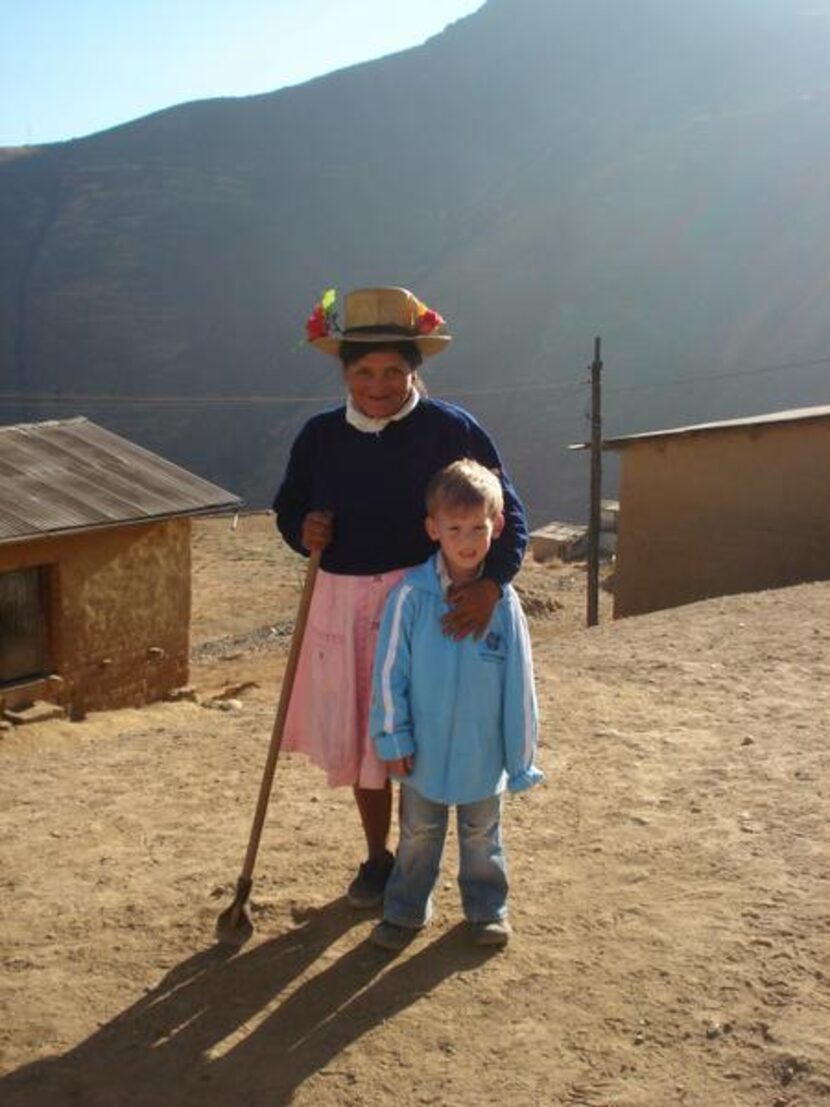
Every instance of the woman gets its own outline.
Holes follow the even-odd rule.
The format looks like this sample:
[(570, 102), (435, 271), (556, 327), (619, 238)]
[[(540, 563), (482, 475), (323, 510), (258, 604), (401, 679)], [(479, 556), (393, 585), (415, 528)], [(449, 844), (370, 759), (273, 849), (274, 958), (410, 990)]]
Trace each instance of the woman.
[(505, 529), (489, 553), (481, 578), (453, 592), (443, 623), (444, 633), (456, 638), (483, 634), (504, 585), (517, 573), (527, 542), (526, 516), (492, 441), (471, 415), (459, 407), (426, 398), (416, 372), (424, 357), (438, 355), (451, 342), (441, 317), (404, 288), (357, 289), (346, 296), (342, 330), (337, 323), (333, 291), (327, 292), (307, 322), (308, 343), (341, 361), (347, 404), (311, 417), (293, 444), (284, 479), (274, 501), (278, 528), (289, 545), (300, 553), (321, 549), (323, 553), (283, 738), (283, 750), (304, 752), (327, 773), (329, 786), (352, 785), (369, 853), (347, 891), (353, 907), (379, 905), (394, 859), (388, 848), (391, 814), (391, 786), (367, 732), (373, 655), (385, 597), (406, 569), (427, 559), (434, 547), (425, 530), (424, 491), (431, 475), (453, 461), (468, 456), (500, 474), (505, 494)]

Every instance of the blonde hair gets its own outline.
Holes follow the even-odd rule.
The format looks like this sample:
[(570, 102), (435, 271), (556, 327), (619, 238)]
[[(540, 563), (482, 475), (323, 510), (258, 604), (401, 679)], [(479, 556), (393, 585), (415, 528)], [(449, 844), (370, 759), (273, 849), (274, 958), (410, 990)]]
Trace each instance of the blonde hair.
[(428, 483), (425, 495), (427, 513), (432, 517), (440, 510), (460, 510), (484, 507), (489, 518), (493, 519), (502, 513), (504, 506), (503, 489), (498, 475), (472, 459), (466, 458), (454, 462), (435, 474)]

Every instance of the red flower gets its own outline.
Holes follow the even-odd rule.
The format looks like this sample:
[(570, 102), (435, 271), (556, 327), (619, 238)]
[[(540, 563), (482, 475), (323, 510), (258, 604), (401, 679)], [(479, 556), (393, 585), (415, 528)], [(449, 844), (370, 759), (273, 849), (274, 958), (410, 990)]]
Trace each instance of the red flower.
[(326, 314), (321, 304), (317, 304), (306, 322), (306, 334), (309, 341), (329, 336), (329, 322)]
[(418, 318), (418, 330), (420, 334), (429, 334), (444, 324), (445, 320), (439, 313), (432, 309), (426, 309)]

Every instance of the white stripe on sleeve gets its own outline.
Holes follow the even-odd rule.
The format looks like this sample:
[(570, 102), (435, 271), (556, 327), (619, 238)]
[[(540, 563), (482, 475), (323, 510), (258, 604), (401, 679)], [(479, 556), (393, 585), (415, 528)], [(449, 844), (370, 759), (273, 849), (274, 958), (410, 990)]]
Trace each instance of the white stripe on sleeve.
[(390, 734), (394, 732), (394, 704), (391, 685), (391, 675), (399, 643), (403, 605), (408, 595), (412, 590), (411, 585), (403, 585), (399, 591), (394, 612), (392, 626), (382, 669), (382, 692), (384, 708), (384, 731)]

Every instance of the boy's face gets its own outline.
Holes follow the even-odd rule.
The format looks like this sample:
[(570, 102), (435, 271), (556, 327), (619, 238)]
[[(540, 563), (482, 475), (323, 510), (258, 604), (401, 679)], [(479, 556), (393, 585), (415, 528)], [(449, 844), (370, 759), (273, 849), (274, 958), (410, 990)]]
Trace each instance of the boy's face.
[(494, 518), (489, 515), (487, 509), (482, 507), (457, 509), (440, 509), (433, 515), (427, 515), (426, 522), (427, 532), (432, 540), (439, 542), (449, 573), (455, 583), (474, 579), (494, 539), (498, 537), (505, 525), (501, 513)]

